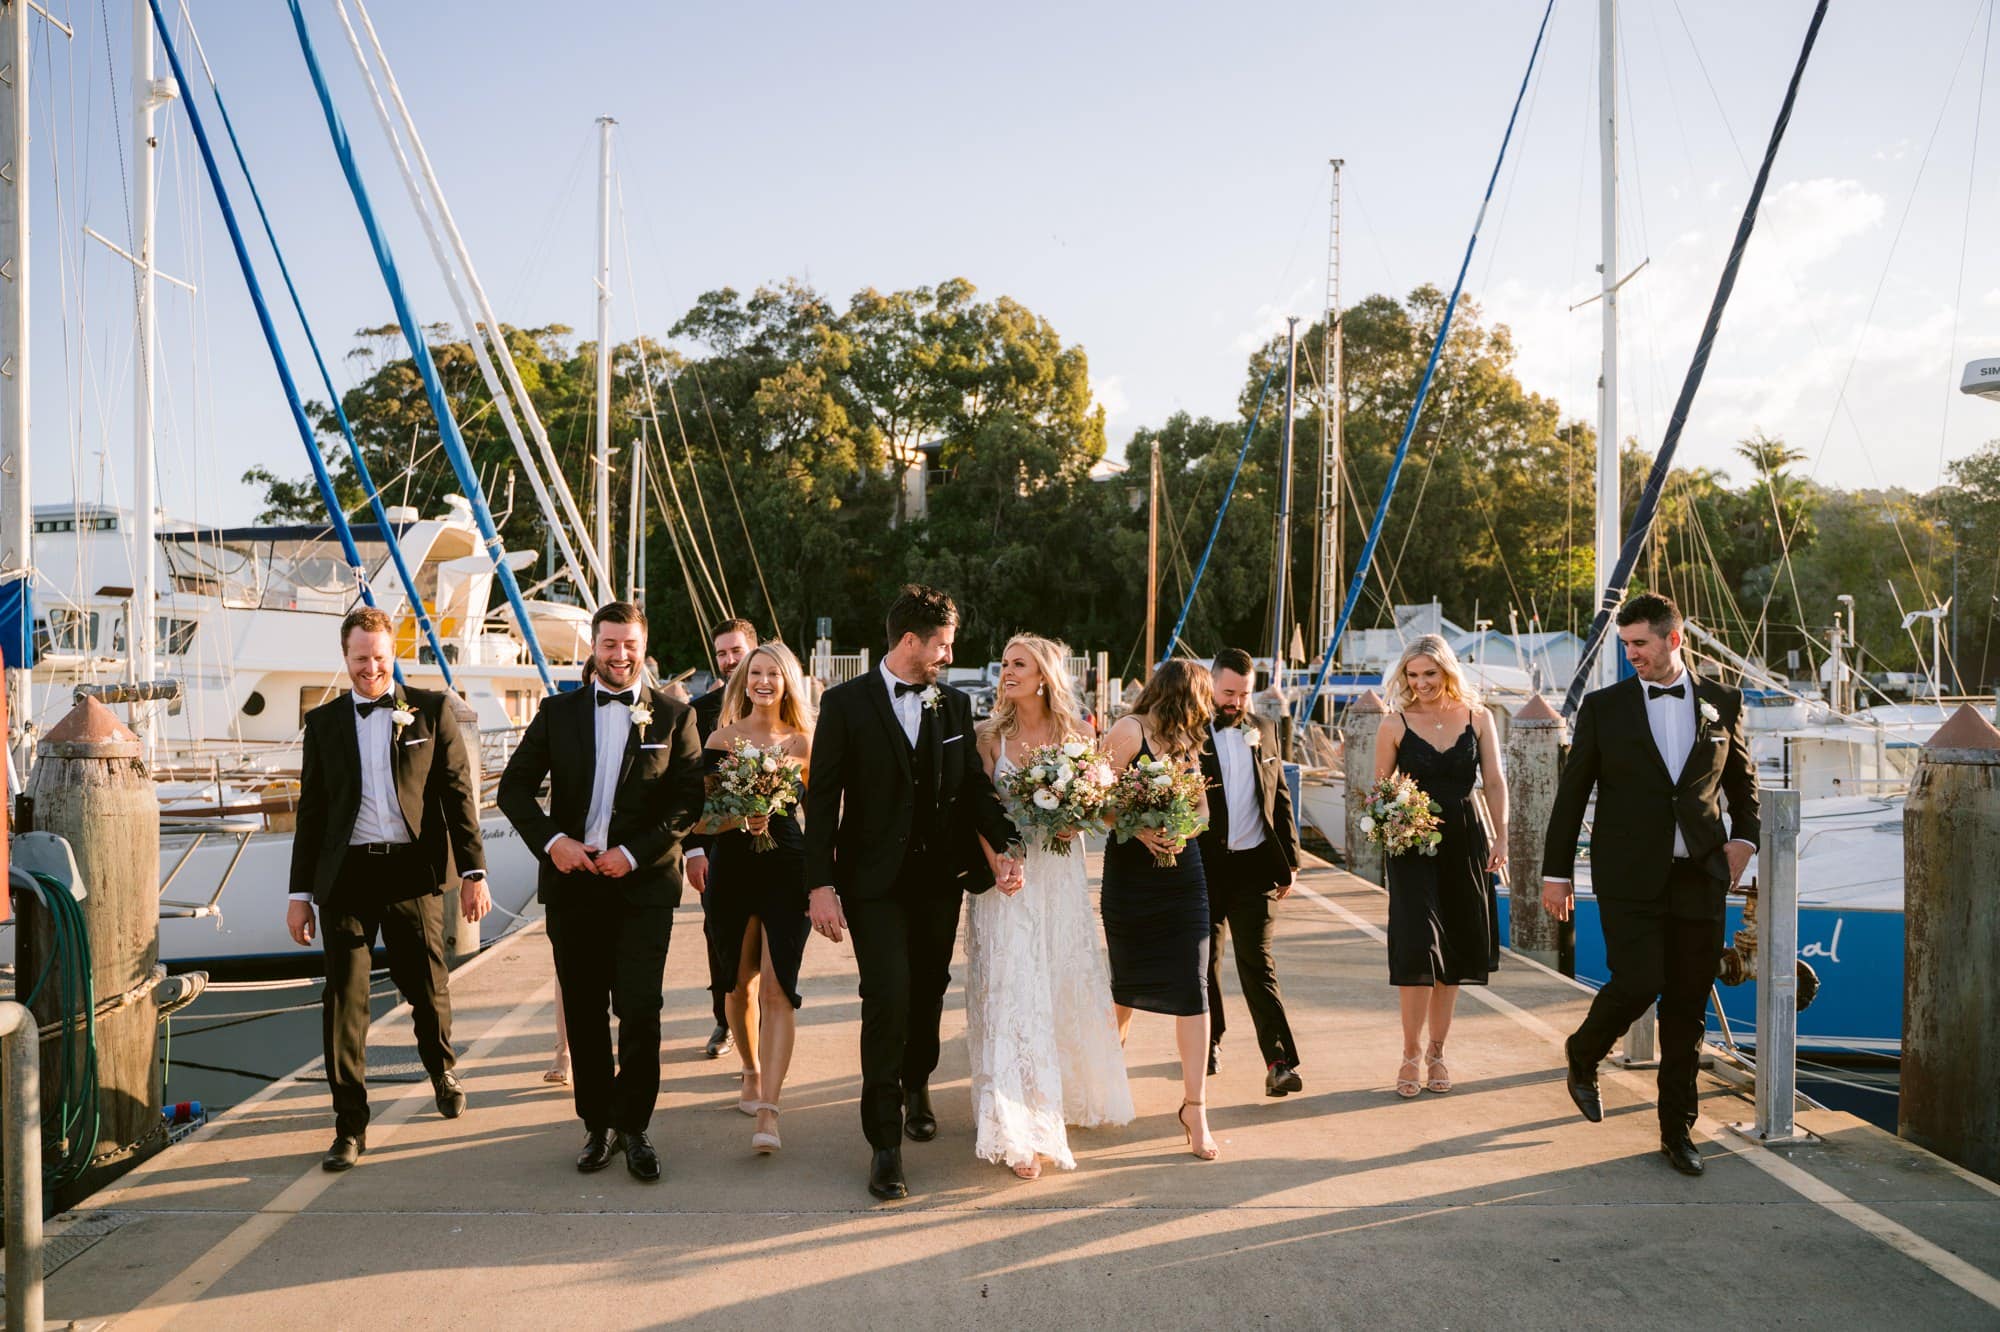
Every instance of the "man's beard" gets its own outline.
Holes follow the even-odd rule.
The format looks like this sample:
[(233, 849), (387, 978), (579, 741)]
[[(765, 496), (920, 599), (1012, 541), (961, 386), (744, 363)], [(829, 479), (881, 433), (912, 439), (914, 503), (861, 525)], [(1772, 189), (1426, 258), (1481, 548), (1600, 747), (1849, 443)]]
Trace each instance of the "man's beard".
[[(604, 662), (593, 660), (593, 672), (598, 679), (608, 684), (614, 684), (614, 676)], [(634, 663), (623, 677), (615, 681), (620, 688), (629, 685), (636, 680), (638, 673), (638, 664)]]
[(1241, 707), (1232, 707), (1218, 706), (1215, 710), (1214, 716), (1217, 724), (1225, 728), (1234, 726), (1240, 722), (1243, 714)]

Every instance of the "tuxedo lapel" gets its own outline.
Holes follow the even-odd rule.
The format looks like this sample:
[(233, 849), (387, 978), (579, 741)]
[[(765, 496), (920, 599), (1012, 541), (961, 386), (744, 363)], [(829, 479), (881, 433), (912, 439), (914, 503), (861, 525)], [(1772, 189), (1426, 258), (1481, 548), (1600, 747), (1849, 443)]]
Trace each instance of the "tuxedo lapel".
[(871, 670), (867, 678), (868, 682), (864, 690), (870, 699), (874, 710), (886, 730), (892, 751), (906, 780), (912, 775), (911, 745), (892, 704), (886, 679), (879, 670)]
[(323, 721), (334, 730), (334, 752), (340, 755), (346, 769), (346, 779), (352, 792), (352, 799), (344, 813), (344, 825), (333, 829), (338, 845), (346, 845), (358, 817), (363, 788), (362, 768), (358, 734), (358, 720), (350, 696), (350, 706), (345, 710), (331, 711)]
[(943, 767), (943, 729), (944, 707), (941, 695), (939, 704), (936, 708), (920, 705), (919, 740), (925, 740), (926, 735), (931, 771), (933, 805), (941, 804), (941, 794)]
[[(423, 738), (420, 714), (415, 722), (399, 731), (391, 724), (389, 741), (391, 756), (391, 770), (399, 807), (413, 838), (418, 836), (422, 825), (424, 777), (428, 769), (429, 745), (411, 745), (404, 742)], [(415, 750), (421, 750), (424, 761), (421, 765)], [(405, 701), (397, 706), (414, 712)]]
[[(614, 791), (622, 787), (638, 755), (640, 742), (639, 728), (636, 724), (628, 725), (617, 781), (614, 785)], [(652, 710), (653, 700), (649, 691), (642, 691), (635, 694), (635, 700)], [(595, 729), (593, 720), (593, 734)]]
[(587, 820), (593, 790), (597, 759), (595, 689), (587, 683), (576, 692), (577, 700), (571, 707), (572, 718), (569, 723), (571, 735), (571, 752), (579, 756), (578, 779), (573, 798), (577, 801), (579, 836), (585, 831), (580, 825)]
[(1217, 729), (1211, 723), (1203, 757), (1205, 773), (1210, 789), (1210, 827), (1220, 830), (1226, 846), (1229, 826), (1229, 809), (1219, 750), (1219, 737)]
[(1717, 748), (1711, 741), (1708, 725), (1701, 715), (1700, 708), (1704, 702), (1713, 704), (1720, 701), (1706, 696), (1711, 692), (1717, 691), (1717, 687), (1695, 676), (1690, 669), (1687, 673), (1693, 712), (1693, 743), (1683, 765), (1677, 788), (1688, 784), (1719, 765), (1711, 758), (1711, 751)]

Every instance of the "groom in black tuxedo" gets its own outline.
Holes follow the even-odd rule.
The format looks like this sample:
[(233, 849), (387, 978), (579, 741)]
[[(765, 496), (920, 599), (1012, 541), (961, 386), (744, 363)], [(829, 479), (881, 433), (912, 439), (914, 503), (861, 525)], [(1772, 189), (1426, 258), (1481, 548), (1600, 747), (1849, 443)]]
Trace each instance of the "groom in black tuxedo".
[[(825, 692), (814, 737), (812, 778), (806, 795), (805, 874), (813, 929), (837, 944), (851, 929), (860, 977), (863, 1128), (873, 1151), (868, 1190), (879, 1199), (906, 1198), (900, 1140), (929, 1141), (938, 1132), (927, 1085), (939, 1057), (939, 1027), (963, 893), (984, 891), (996, 881), (979, 839), (997, 850), (1010, 850), (1015, 832), (979, 760), (969, 698), (937, 680), (950, 661), (958, 618), (952, 599), (934, 588), (906, 586), (886, 616), (888, 650), (878, 668)], [(1009, 884), (1019, 879), (1019, 860), (1009, 854), (998, 871)]]
[(451, 865), (461, 878), (461, 914), (474, 923), (489, 910), (478, 807), (467, 746), (445, 693), (394, 686), (394, 624), (381, 609), (362, 606), (345, 617), (341, 627), (343, 658), (353, 691), (314, 708), (304, 719), (301, 781), (290, 869), (289, 934), (302, 946), (320, 937), (327, 971), (322, 999), (324, 1060), (335, 1111), (335, 1138), (321, 1165), (334, 1173), (352, 1168), (364, 1150), (369, 1111), (366, 1092), (366, 1040), (370, 1024), (370, 975), (374, 941), (380, 935), (392, 979), (411, 1007), (420, 1058), (433, 1084), (437, 1109), (449, 1119), (466, 1109), (450, 1039), (451, 1010), (443, 943), (443, 886)]
[(1571, 916), (1576, 840), (1593, 787), (1598, 797), (1592, 839), (1593, 880), (1611, 973), (1567, 1047), (1568, 1091), (1588, 1120), (1602, 1120), (1596, 1068), (1631, 1023), (1657, 1002), (1660, 1056), (1658, 1106), (1664, 1156), (1683, 1174), (1700, 1175), (1705, 1167), (1690, 1134), (1698, 1113), (1697, 1072), (1707, 1003), (1723, 947), (1725, 895), (1740, 879), (1760, 839), (1756, 770), (1745, 742), (1741, 691), (1696, 678), (1681, 662), (1682, 619), (1672, 600), (1649, 592), (1629, 599), (1616, 614), (1619, 639), (1636, 676), (1585, 696), (1575, 719), (1575, 737), (1560, 778), (1544, 848), (1543, 906), (1563, 921)]
[[(573, 1059), (574, 1106), (588, 1133), (576, 1167), (587, 1174), (602, 1169), (622, 1150), (630, 1173), (643, 1182), (658, 1181), (662, 1169), (647, 1131), (659, 1090), (662, 991), (672, 920), (683, 890), (681, 841), (697, 823), (704, 801), (701, 752), (692, 708), (643, 683), (647, 626), (641, 609), (613, 601), (593, 616), (592, 679), (585, 686), (546, 700), (524, 734), (499, 783), (499, 806), (526, 842), (540, 852), (538, 898), (544, 905)], [(615, 1065), (608, 1008), (618, 1023)], [(545, 777), (550, 788), (547, 810), (539, 797)]]

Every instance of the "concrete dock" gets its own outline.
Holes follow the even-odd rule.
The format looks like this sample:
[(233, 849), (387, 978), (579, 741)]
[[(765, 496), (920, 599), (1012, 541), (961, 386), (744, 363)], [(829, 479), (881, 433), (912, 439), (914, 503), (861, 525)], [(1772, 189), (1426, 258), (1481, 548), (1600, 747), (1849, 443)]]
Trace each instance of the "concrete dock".
[[(667, 1178), (647, 1187), (614, 1168), (583, 1177), (570, 1164), (582, 1138), (566, 1090), (541, 1082), (553, 1041), (552, 963), (539, 928), (502, 942), (453, 978), (457, 1044), (472, 1109), (456, 1122), (437, 1116), (426, 1081), (377, 1085), (367, 1157), (346, 1176), (318, 1169), (332, 1126), (324, 1083), (285, 1080), (52, 1224), (48, 1317), (124, 1328), (693, 1326), (827, 1329), (882, 1326), (1139, 1327), (1646, 1327), (1711, 1322), (2000, 1328), (2000, 1188), (1838, 1112), (1801, 1114), (1819, 1143), (1780, 1150), (1752, 1146), (1725, 1126), (1751, 1118), (1751, 1103), (1718, 1081), (1704, 1085), (1704, 1179), (1681, 1178), (1658, 1155), (1650, 1076), (1605, 1070), (1606, 1122), (1584, 1123), (1563, 1092), (1559, 1040), (1582, 1017), (1587, 992), (1510, 954), (1489, 990), (1464, 990), (1448, 1049), (1456, 1090), (1403, 1103), (1391, 1093), (1401, 1043), (1380, 940), (1387, 898), (1362, 880), (1320, 868), (1281, 907), (1280, 979), (1305, 1060), (1303, 1094), (1267, 1100), (1248, 1016), (1229, 979), (1230, 1035), (1207, 1097), (1222, 1159), (1193, 1160), (1172, 1117), (1180, 1097), (1169, 1019), (1138, 1015), (1126, 1056), (1140, 1117), (1122, 1129), (1072, 1133), (1079, 1169), (1027, 1183), (973, 1157), (962, 1006), (948, 1000), (937, 1141), (905, 1146), (912, 1199), (883, 1205), (868, 1197), (856, 1102), (858, 1012), (851, 949), (814, 938), (806, 958), (798, 1052), (784, 1100), (782, 1154), (756, 1158), (736, 1102), (735, 1055), (710, 1062), (699, 1049), (709, 1027), (697, 913), (679, 914), (670, 961), (663, 1094), (653, 1124)], [(408, 1059), (408, 1017), (401, 1009), (376, 1024), (376, 1062)]]

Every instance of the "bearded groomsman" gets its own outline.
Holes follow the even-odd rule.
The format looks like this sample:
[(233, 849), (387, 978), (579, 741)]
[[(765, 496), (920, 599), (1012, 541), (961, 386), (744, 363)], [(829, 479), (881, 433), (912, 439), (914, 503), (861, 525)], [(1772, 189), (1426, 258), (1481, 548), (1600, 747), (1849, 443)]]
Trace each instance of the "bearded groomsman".
[[(704, 802), (700, 748), (692, 708), (642, 683), (648, 626), (640, 608), (613, 601), (593, 616), (592, 677), (589, 685), (548, 699), (526, 731), (500, 782), (499, 805), (526, 842), (540, 850), (539, 899), (544, 905), (572, 1052), (574, 1106), (588, 1134), (576, 1168), (587, 1173), (602, 1169), (622, 1150), (630, 1173), (645, 1183), (660, 1179), (660, 1161), (647, 1133), (659, 1089), (662, 992), (673, 911), (682, 897), (682, 840), (696, 824)], [(550, 787), (548, 808), (539, 799), (545, 777)], [(618, 1023), (615, 1060), (609, 1013)]]
[(1690, 1133), (1698, 1115), (1697, 1072), (1707, 1004), (1722, 954), (1726, 893), (1738, 883), (1761, 837), (1757, 775), (1745, 739), (1741, 691), (1695, 677), (1682, 661), (1682, 617), (1672, 600), (1650, 592), (1630, 598), (1616, 613), (1618, 638), (1636, 675), (1585, 696), (1576, 715), (1575, 737), (1560, 777), (1545, 841), (1542, 904), (1559, 920), (1570, 919), (1574, 897), (1572, 874), (1580, 826), (1594, 788), (1593, 879), (1610, 976), (1566, 1046), (1568, 1092), (1588, 1121), (1603, 1119), (1597, 1067), (1632, 1022), (1658, 1003), (1658, 1108), (1662, 1153), (1681, 1174), (1701, 1175), (1706, 1167)]
[(1256, 666), (1247, 651), (1230, 647), (1216, 656), (1212, 666), (1215, 711), (1200, 762), (1209, 785), (1210, 823), (1199, 839), (1210, 904), (1211, 940), (1208, 962), (1210, 1030), (1209, 1072), (1218, 1072), (1220, 1043), (1226, 1029), (1219, 978), (1221, 948), (1225, 929), (1233, 936), (1238, 975), (1266, 1068), (1265, 1095), (1279, 1097), (1302, 1090), (1298, 1055), (1277, 982), (1273, 952), (1275, 904), (1291, 892), (1299, 864), (1298, 836), (1274, 725), (1249, 712)]
[[(738, 959), (716, 957), (707, 916), (708, 837), (692, 834), (684, 843), (686, 881), (699, 895), (704, 915), (704, 936), (710, 947), (712, 1010), (715, 1024), (703, 1050), (710, 1059), (718, 1059), (735, 1049), (725, 1004), (727, 995), (735, 988)], [(718, 624), (711, 637), (716, 670), (712, 687), (692, 704), (699, 738), (704, 744), (718, 727), (728, 682), (735, 669), (761, 641), (755, 627), (747, 619), (733, 618)]]
[(303, 947), (319, 936), (325, 960), (322, 1030), (325, 1065), (335, 1113), (335, 1138), (321, 1165), (329, 1172), (351, 1169), (364, 1151), (369, 1112), (366, 1090), (366, 1042), (370, 1021), (370, 975), (375, 939), (381, 938), (392, 979), (411, 1009), (419, 1052), (442, 1116), (456, 1119), (467, 1107), (450, 1040), (451, 1011), (442, 935), (444, 882), (453, 863), (461, 880), (461, 909), (467, 921), (478, 922), (489, 910), (477, 800), (465, 740), (444, 692), (394, 687), (394, 622), (380, 609), (363, 606), (343, 618), (340, 641), (352, 692), (314, 708), (304, 719), (301, 781), (290, 870), (289, 933)]

